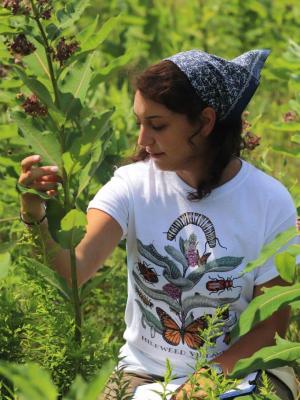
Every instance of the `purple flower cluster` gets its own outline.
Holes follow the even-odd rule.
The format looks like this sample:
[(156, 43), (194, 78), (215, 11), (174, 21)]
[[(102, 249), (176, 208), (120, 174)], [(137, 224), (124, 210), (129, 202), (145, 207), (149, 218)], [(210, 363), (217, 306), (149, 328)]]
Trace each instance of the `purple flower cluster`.
[(176, 299), (180, 298), (181, 294), (181, 290), (174, 285), (170, 283), (169, 283), (165, 285), (164, 284), (163, 289), (171, 298)]
[(284, 122), (292, 122), (296, 120), (297, 120), (297, 114), (293, 111), (288, 111), (288, 112), (284, 114), (283, 118)]
[(22, 33), (17, 35), (9, 45), (9, 47), (10, 51), (14, 54), (18, 54), (19, 55), (24, 56), (28, 55), (32, 53), (36, 50), (36, 47), (31, 42), (27, 40), (26, 36)]
[(65, 62), (79, 47), (79, 45), (77, 41), (71, 41), (70, 43), (66, 43), (66, 40), (63, 36), (56, 47), (56, 51), (54, 55), (54, 59), (60, 62), (60, 66), (62, 66)]
[(260, 143), (261, 137), (258, 136), (249, 131), (247, 131), (243, 136), (243, 148), (251, 151), (255, 149)]
[(45, 117), (48, 113), (47, 107), (45, 106), (40, 102), (35, 94), (33, 94), (26, 98), (26, 99), (22, 105), (23, 108), (25, 112), (26, 113), (33, 117), (39, 117), (37, 116)]
[[(4, 8), (6, 8), (10, 10), (14, 15), (29, 15), (32, 11), (32, 9), (29, 1), (27, 0), (3, 0), (2, 4)], [(51, 18), (53, 8), (52, 5), (52, 0), (37, 0), (36, 4), (37, 14), (38, 17), (47, 20)]]
[(6, 8), (10, 10), (14, 15), (21, 14), (25, 15), (29, 15), (31, 8), (25, 1), (19, 0), (3, 0), (2, 4), (4, 8)]
[(47, 20), (51, 18), (53, 8), (52, 5), (52, 1), (50, 0), (38, 0), (37, 3), (38, 14), (40, 17), (41, 18)]

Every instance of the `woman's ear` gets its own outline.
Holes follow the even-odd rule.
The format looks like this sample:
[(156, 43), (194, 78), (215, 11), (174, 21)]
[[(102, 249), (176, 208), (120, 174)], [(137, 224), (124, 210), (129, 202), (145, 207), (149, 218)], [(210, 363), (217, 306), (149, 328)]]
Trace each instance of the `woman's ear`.
[(212, 131), (215, 125), (216, 121), (216, 114), (215, 110), (211, 107), (205, 107), (201, 112), (200, 117), (202, 125), (201, 128), (200, 134), (205, 137), (207, 137)]

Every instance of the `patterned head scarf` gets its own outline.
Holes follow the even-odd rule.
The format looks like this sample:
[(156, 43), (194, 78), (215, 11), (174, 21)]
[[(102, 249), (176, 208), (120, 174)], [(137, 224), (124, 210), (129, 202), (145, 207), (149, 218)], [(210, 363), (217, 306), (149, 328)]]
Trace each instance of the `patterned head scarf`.
[(249, 51), (229, 61), (211, 54), (198, 50), (192, 50), (178, 53), (170, 57), (165, 59), (174, 62), (187, 77), (199, 96), (207, 105), (212, 107), (216, 111), (218, 119), (227, 121), (241, 114), (253, 96), (259, 84), (260, 76), (260, 72), (271, 50), (263, 49)]

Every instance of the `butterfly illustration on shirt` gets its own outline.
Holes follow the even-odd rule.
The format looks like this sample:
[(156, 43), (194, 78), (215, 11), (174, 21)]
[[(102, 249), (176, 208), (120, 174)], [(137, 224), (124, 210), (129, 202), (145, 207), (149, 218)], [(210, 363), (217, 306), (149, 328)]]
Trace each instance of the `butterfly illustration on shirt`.
[(192, 349), (197, 349), (203, 345), (204, 341), (199, 337), (199, 332), (207, 327), (207, 324), (205, 316), (200, 317), (196, 319), (187, 325), (180, 328), (179, 326), (165, 311), (158, 307), (156, 307), (156, 311), (159, 317), (164, 329), (162, 335), (166, 342), (171, 345), (176, 346), (180, 344), (180, 342), (185, 343)]

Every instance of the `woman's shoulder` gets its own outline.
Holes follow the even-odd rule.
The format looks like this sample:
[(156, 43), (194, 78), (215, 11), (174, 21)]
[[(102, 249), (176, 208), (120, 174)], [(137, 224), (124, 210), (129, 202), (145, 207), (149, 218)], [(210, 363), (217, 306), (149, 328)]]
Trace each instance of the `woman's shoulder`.
[(116, 176), (125, 179), (129, 179), (136, 180), (134, 179), (144, 178), (147, 174), (150, 168), (150, 162), (149, 160), (146, 160), (142, 161), (134, 162), (124, 165), (122, 165), (118, 167), (116, 165), (114, 172), (114, 176)]
[(272, 205), (285, 205), (289, 204), (294, 207), (293, 199), (289, 191), (283, 183), (273, 176), (265, 172), (259, 168), (253, 165), (248, 163), (251, 172), (249, 175), (250, 183), (249, 187), (254, 196), (262, 196)]

